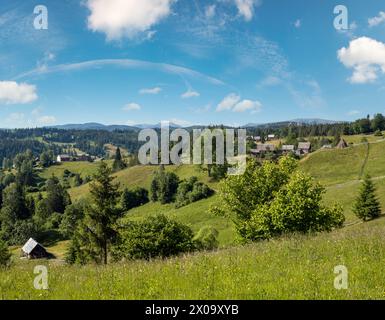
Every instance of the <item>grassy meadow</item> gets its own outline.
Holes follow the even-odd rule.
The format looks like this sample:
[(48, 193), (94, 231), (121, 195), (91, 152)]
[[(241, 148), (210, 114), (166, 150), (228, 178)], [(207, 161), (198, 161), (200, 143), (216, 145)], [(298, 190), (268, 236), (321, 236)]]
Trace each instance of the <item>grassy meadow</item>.
[[(314, 236), (293, 236), (245, 246), (231, 247), (217, 251), (187, 255), (165, 260), (123, 262), (106, 266), (89, 265), (84, 267), (63, 265), (54, 260), (48, 261), (16, 261), (14, 267), (9, 271), (0, 271), (0, 298), (5, 299), (234, 299), (385, 299), (383, 263), (385, 256), (383, 237), (385, 230), (385, 218), (380, 218), (375, 221), (359, 224), (326, 234)], [(47, 265), (49, 273), (49, 290), (43, 291), (35, 290), (33, 286), (33, 267), (39, 264)], [(348, 290), (335, 290), (334, 285), (334, 266), (343, 265), (348, 268), (349, 276)]]
[[(324, 202), (329, 205), (336, 202), (342, 205), (346, 218), (346, 227), (329, 233), (304, 236), (287, 236), (276, 240), (241, 246), (236, 245), (236, 236), (232, 222), (227, 218), (211, 215), (208, 211), (209, 207), (218, 201), (217, 195), (177, 209), (173, 204), (165, 205), (152, 203), (130, 210), (125, 219), (141, 219), (151, 214), (162, 213), (188, 225), (196, 232), (203, 226), (212, 226), (219, 231), (220, 250), (191, 254), (164, 260), (123, 262), (109, 265), (105, 267), (92, 265), (82, 267), (65, 265), (63, 261), (68, 241), (57, 242), (47, 248), (57, 259), (38, 261), (27, 261), (18, 259), (19, 248), (14, 248), (13, 266), (8, 270), (0, 270), (0, 299), (292, 299), (385, 299), (383, 263), (385, 259), (385, 249), (383, 240), (385, 232), (385, 217), (366, 223), (359, 222), (352, 212), (352, 203), (358, 192), (363, 174), (371, 174), (378, 189), (378, 195), (385, 213), (385, 142), (373, 139), (369, 144), (357, 144), (341, 150), (318, 150), (300, 161), (300, 169), (310, 174), (326, 187)], [(135, 166), (114, 174), (121, 188), (139, 186), (149, 188), (155, 166)], [(60, 177), (65, 169), (84, 175), (94, 173), (97, 165), (88, 163), (64, 163), (44, 171), (41, 176), (46, 177), (54, 174)], [(209, 180), (206, 173), (194, 166), (171, 166), (166, 169), (173, 171), (182, 179), (195, 176), (215, 190), (219, 186)], [(38, 291), (33, 288), (33, 267), (39, 263), (49, 266), (49, 291)], [(334, 278), (333, 267), (344, 264), (349, 270), (349, 290), (336, 290), (333, 285)], [(89, 185), (68, 189), (73, 200), (87, 196)], [(352, 138), (359, 141), (360, 137)]]

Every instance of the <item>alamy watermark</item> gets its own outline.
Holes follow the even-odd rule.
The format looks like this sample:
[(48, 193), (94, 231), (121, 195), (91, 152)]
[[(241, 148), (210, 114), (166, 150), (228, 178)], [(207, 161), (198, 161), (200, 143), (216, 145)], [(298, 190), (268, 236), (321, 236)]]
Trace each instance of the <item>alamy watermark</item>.
[(348, 270), (346, 266), (342, 265), (339, 265), (334, 267), (334, 274), (336, 274), (337, 275), (334, 280), (334, 288), (337, 290), (347, 290), (348, 288)]
[(38, 275), (34, 278), (34, 282), (33, 282), (35, 290), (48, 290), (48, 270), (46, 266), (41, 265), (37, 265), (34, 269), (34, 274)]
[[(169, 122), (162, 122), (160, 130), (160, 140), (157, 129), (144, 129), (140, 131), (138, 138), (139, 142), (146, 142), (140, 149), (138, 155), (138, 159), (141, 164), (146, 165), (150, 164), (155, 165), (161, 164), (166, 165), (172, 164), (176, 165), (185, 164), (215, 164), (220, 165), (229, 164), (228, 175), (240, 175), (244, 173), (246, 169), (246, 129), (202, 129), (194, 129), (190, 132), (185, 129), (178, 128), (170, 132)], [(235, 140), (237, 143), (237, 151), (235, 154)]]
[(42, 5), (37, 5), (34, 9), (34, 13), (36, 16), (33, 23), (35, 29), (38, 30), (47, 30), (48, 28), (48, 10), (46, 6)]

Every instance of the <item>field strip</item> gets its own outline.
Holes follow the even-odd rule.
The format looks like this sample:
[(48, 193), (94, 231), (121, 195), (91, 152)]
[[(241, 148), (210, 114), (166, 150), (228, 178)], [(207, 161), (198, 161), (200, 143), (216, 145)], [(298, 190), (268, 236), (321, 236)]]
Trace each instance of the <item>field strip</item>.
[[(353, 180), (343, 183), (331, 185), (324, 187), (327, 189), (337, 188), (341, 188), (346, 186), (358, 184), (362, 182), (362, 180), (356, 179), (358, 180)], [(385, 179), (385, 176), (379, 176), (375, 177), (370, 178), (375, 181)]]

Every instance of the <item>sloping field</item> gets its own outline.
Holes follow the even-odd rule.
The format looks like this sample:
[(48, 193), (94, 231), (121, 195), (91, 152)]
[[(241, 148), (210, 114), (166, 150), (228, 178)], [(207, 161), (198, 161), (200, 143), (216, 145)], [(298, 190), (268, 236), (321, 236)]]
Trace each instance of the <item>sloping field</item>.
[[(385, 279), (383, 264), (385, 257), (383, 237), (385, 233), (385, 218), (380, 218), (375, 221), (359, 224), (336, 231), (315, 236), (296, 236), (240, 247), (235, 247), (216, 251), (183, 256), (171, 259), (147, 262), (139, 261), (111, 264), (105, 267), (92, 265), (82, 267), (61, 265), (54, 261), (16, 261), (15, 266), (8, 271), (0, 270), (0, 298), (5, 299), (385, 299), (384, 285)], [(48, 265), (49, 290), (41, 291), (33, 289), (33, 267), (38, 264)], [(334, 289), (334, 268), (340, 264), (348, 269), (348, 290), (338, 290)]]

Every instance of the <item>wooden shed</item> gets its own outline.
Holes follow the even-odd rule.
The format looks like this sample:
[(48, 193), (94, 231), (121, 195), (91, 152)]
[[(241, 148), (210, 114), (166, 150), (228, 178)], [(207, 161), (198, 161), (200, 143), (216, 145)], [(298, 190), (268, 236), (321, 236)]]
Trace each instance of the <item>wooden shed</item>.
[(22, 252), (21, 253), (22, 257), (25, 257), (29, 259), (38, 259), (47, 258), (50, 256), (49, 255), (45, 248), (40, 244), (36, 241), (34, 239), (30, 238), (22, 248)]

